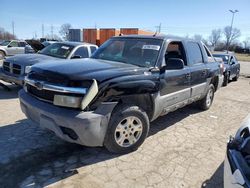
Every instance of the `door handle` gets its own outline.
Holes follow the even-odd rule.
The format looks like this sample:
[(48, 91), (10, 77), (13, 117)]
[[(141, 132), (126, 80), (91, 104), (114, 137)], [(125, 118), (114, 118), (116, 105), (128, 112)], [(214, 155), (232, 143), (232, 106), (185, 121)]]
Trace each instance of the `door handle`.
[(205, 70), (203, 70), (202, 73), (202, 75), (205, 75), (207, 71)]
[(189, 73), (187, 73), (185, 77), (188, 79), (191, 78), (191, 74)]

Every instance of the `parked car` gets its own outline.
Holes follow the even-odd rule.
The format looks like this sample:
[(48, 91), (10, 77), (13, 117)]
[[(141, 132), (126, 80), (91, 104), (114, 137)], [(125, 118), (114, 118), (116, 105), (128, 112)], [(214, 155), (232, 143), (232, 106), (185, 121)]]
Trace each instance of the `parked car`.
[(223, 86), (227, 86), (228, 82), (232, 80), (235, 81), (237, 81), (239, 77), (240, 73), (240, 65), (237, 60), (235, 56), (233, 54), (221, 53), (219, 54), (213, 54), (214, 57), (222, 58), (222, 59), (224, 63), (224, 77)]
[(61, 63), (48, 60), (49, 63), (38, 64), (31, 67), (25, 81), (24, 89), (19, 92), (21, 108), (27, 117), (44, 127), (52, 131), (61, 138), (70, 142), (90, 146), (105, 146), (109, 151), (117, 153), (126, 153), (137, 149), (144, 141), (148, 134), (150, 122), (163, 115), (194, 102), (203, 110), (209, 109), (214, 99), (214, 94), (221, 85), (223, 78), (220, 74), (219, 66), (207, 48), (202, 42), (176, 38), (169, 38), (165, 36), (147, 36), (133, 35), (114, 37), (106, 42), (95, 52), (91, 58), (82, 60), (72, 60), (71, 64), (67, 59)]
[(4, 59), (2, 68), (0, 68), (0, 79), (1, 79), (7, 82), (14, 83), (19, 85), (23, 85), (25, 74), (26, 76), (25, 69), (30, 69), (30, 66), (38, 63), (49, 62), (53, 60), (73, 59), (78, 58), (87, 58), (91, 56), (91, 55), (98, 47), (95, 45), (87, 43), (71, 42), (56, 42), (46, 47), (37, 53), (35, 54), (24, 54), (16, 55), (12, 57), (8, 57)]
[(5, 56), (12, 56), (18, 54), (23, 54), (25, 49), (25, 47), (27, 44), (27, 42), (26, 41), (14, 40), (6, 40), (0, 44), (0, 60), (1, 60), (5, 58)]
[(227, 146), (227, 151), (224, 164), (224, 188), (250, 188), (250, 113), (248, 116), (242, 124), (240, 128), (237, 132), (235, 136), (236, 137), (230, 137), (230, 139)]

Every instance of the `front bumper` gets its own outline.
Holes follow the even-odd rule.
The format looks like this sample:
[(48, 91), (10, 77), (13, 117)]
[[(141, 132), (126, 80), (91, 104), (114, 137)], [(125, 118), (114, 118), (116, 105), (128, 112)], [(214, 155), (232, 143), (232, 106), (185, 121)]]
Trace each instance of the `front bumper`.
[[(113, 109), (117, 103), (115, 102), (111, 102), (103, 103), (94, 111), (83, 112), (83, 111), (66, 108), (61, 108), (45, 102), (43, 102), (35, 98), (28, 94), (22, 89), (19, 93), (19, 97), (21, 108), (23, 112), (28, 118), (32, 120), (38, 124), (42, 127), (50, 130), (54, 132), (57, 136), (66, 141), (83, 145), (88, 146), (102, 146), (108, 125), (109, 120)], [(72, 136), (72, 130), (75, 136)]]
[(1, 67), (0, 70), (0, 79), (6, 82), (13, 83), (17, 84), (22, 86), (24, 83), (24, 75), (17, 76), (13, 76), (15, 75), (5, 73)]

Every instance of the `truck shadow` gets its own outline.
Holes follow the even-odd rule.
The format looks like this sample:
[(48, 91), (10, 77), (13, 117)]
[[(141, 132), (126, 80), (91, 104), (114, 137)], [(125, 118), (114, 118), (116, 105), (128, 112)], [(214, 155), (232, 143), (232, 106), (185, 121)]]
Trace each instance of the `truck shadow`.
[[(17, 98), (18, 96), (18, 91), (23, 88), (20, 86), (8, 84), (7, 85), (4, 81), (3, 83), (0, 79), (0, 100), (5, 99), (10, 99)], [(7, 86), (10, 90), (8, 90), (1, 85), (2, 84), (3, 84)]]
[(223, 183), (224, 167), (224, 163), (223, 161), (220, 165), (211, 177), (211, 178), (207, 180), (202, 183), (201, 188), (221, 188), (223, 187)]
[(182, 108), (181, 108), (177, 110), (166, 115), (160, 117), (151, 123), (150, 128), (149, 135), (147, 136), (151, 136), (166, 128), (171, 126), (185, 118), (191, 115), (201, 112), (194, 104), (192, 104)]
[[(87, 166), (119, 157), (120, 155), (110, 153), (104, 148), (99, 147), (91, 148), (65, 142), (46, 130), (41, 129), (28, 120), (22, 120), (13, 124), (0, 127), (0, 184), (4, 187), (40, 187), (47, 186), (54, 183), (79, 173), (80, 168), (83, 168)], [(198, 110), (189, 106), (162, 117), (153, 122), (149, 133), (149, 137), (183, 119), (191, 114), (198, 113)]]

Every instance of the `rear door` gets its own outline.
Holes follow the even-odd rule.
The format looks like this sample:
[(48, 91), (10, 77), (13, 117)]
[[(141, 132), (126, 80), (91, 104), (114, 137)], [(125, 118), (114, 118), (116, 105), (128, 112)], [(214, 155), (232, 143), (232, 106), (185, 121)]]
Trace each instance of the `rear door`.
[(18, 42), (18, 46), (17, 53), (19, 54), (23, 54), (25, 50), (25, 47), (27, 43), (25, 42)]
[(191, 93), (191, 97), (199, 96), (204, 93), (206, 88), (206, 84), (208, 73), (208, 71), (204, 62), (204, 60), (201, 48), (202, 48), (198, 42), (192, 41), (188, 41), (186, 44), (186, 49), (188, 57), (188, 63), (190, 70), (190, 77)]

